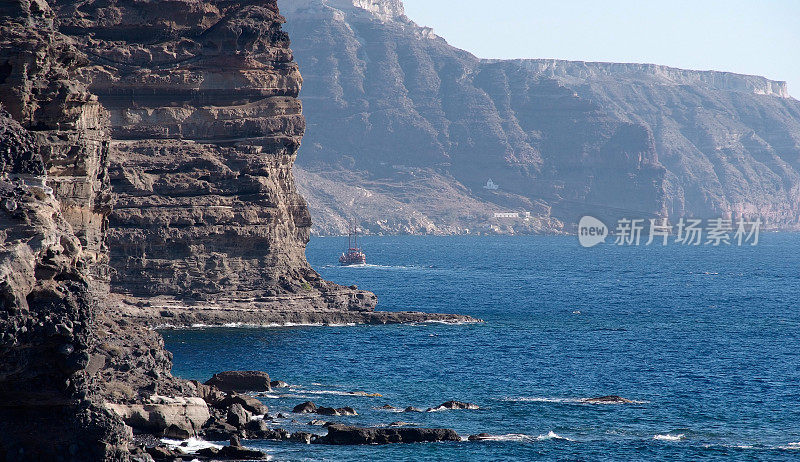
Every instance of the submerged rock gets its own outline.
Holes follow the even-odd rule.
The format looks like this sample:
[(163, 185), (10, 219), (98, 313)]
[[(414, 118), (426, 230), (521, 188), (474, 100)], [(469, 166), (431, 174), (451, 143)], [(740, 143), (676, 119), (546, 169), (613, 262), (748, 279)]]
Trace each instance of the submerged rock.
[(416, 428), (367, 428), (333, 424), (328, 427), (328, 434), (315, 440), (314, 443), (320, 444), (345, 445), (408, 443), (413, 443), (447, 441), (461, 441), (460, 437), (454, 430), (448, 429)]
[(633, 404), (634, 401), (615, 395), (609, 395), (593, 398), (588, 398), (581, 400), (581, 402), (591, 404)]
[(433, 408), (430, 408), (426, 411), (430, 412), (444, 410), (454, 410), (463, 409), (476, 410), (480, 407), (474, 404), (456, 401), (448, 401)]
[(308, 401), (298, 405), (293, 408), (293, 413), (315, 413), (320, 415), (333, 416), (351, 416), (358, 415), (356, 411), (351, 407), (334, 408), (321, 406), (319, 408), (315, 403)]

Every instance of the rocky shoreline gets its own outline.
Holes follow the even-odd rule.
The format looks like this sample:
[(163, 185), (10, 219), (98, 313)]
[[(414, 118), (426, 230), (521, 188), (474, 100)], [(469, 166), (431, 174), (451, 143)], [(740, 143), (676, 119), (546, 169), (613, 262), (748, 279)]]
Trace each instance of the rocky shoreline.
[[(305, 125), (298, 96), (301, 81), (275, 1), (226, 1), (176, 0), (174, 8), (162, 8), (159, 2), (22, 0), (0, 4), (0, 460), (129, 461), (265, 458), (263, 453), (239, 446), (245, 437), (311, 442), (319, 438), (307, 432), (291, 434), (271, 424), (266, 406), (253, 396), (171, 376), (172, 357), (154, 327), (183, 326), (326, 324), (477, 321), (467, 316), (405, 312), (374, 312), (377, 300), (373, 293), (324, 281), (303, 256), (311, 223), (306, 204), (296, 191), (291, 170)], [(187, 446), (195, 436), (234, 444), (207, 446), (189, 456), (162, 446), (161, 438), (172, 438)], [(347, 410), (321, 408), (332, 416)]]
[(135, 301), (127, 299), (117, 306), (121, 317), (137, 324), (155, 328), (208, 327), (267, 327), (301, 325), (340, 325), (363, 324), (374, 325), (433, 322), (448, 323), (478, 323), (484, 321), (467, 315), (402, 311), (395, 312), (366, 310), (314, 310), (293, 308), (291, 301), (276, 300), (269, 302), (261, 302), (233, 300), (222, 305), (198, 304), (189, 305), (183, 302), (159, 300)]
[[(151, 397), (151, 402), (143, 405), (114, 405), (110, 408), (137, 432), (132, 452), (144, 460), (149, 456), (154, 461), (197, 458), (208, 459), (260, 460), (267, 457), (266, 453), (243, 446), (249, 440), (266, 440), (305, 444), (359, 445), (434, 442), (455, 442), (480, 440), (474, 435), (463, 439), (453, 429), (409, 427), (397, 424), (375, 427), (363, 427), (316, 419), (309, 420), (310, 431), (289, 431), (281, 427), (281, 422), (290, 418), (284, 414), (269, 414), (269, 408), (258, 399), (259, 394), (290, 386), (284, 382), (272, 380), (265, 371), (224, 371), (216, 374), (204, 383), (193, 381), (187, 382), (196, 392), (197, 398), (176, 401), (161, 397)], [(319, 406), (310, 401), (299, 404), (292, 409), (292, 423), (303, 414), (312, 414), (329, 417), (359, 415), (352, 407), (334, 408)], [(480, 408), (475, 404), (449, 401), (424, 411), (429, 413), (444, 410), (475, 410)], [(380, 396), (375, 393), (361, 396)], [(228, 445), (216, 444), (229, 441)]]

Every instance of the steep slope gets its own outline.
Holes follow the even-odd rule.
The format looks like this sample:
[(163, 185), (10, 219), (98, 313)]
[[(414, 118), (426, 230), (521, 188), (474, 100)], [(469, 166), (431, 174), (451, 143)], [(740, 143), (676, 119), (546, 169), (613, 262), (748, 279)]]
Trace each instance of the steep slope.
[[(95, 322), (104, 308), (99, 299), (107, 289), (107, 250), (104, 244), (105, 216), (109, 208), (104, 153), (109, 141), (101, 108), (84, 87), (70, 78), (70, 74), (80, 63), (79, 54), (53, 28), (54, 13), (43, 1), (23, 1), (2, 5), (0, 24), (0, 104), (10, 111), (0, 110), (0, 231), (0, 443), (0, 460), (126, 460), (130, 435), (122, 421), (103, 407), (105, 387), (97, 375), (104, 363), (95, 350), (101, 339)], [(101, 341), (114, 342), (117, 336), (107, 336)]]
[[(322, 214), (320, 234), (342, 232), (343, 217), (360, 216), (364, 228), (377, 232), (396, 232), (397, 228), (433, 232), (561, 230), (561, 222), (571, 228), (582, 213), (611, 218), (760, 216), (774, 227), (797, 228), (800, 209), (800, 103), (788, 97), (785, 84), (754, 76), (682, 70), (653, 65), (572, 62), (552, 60), (482, 60), (449, 45), (428, 28), (418, 26), (405, 16), (400, 1), (370, 0), (281, 0), (287, 31), (295, 38), (293, 48), (306, 82), (301, 96), (306, 107), (308, 128), (298, 167), (339, 184), (336, 189), (362, 188), (373, 197), (385, 197), (403, 204), (402, 212), (382, 211), (368, 199), (361, 201), (367, 211), (339, 203), (307, 187), (313, 215)], [(528, 222), (491, 219), (493, 211), (530, 211), (533, 216)], [(409, 181), (429, 185), (423, 191), (404, 187)], [(482, 188), (489, 178), (500, 187), (496, 190)], [(434, 197), (439, 206), (426, 206)]]
[(298, 95), (302, 82), (274, 1), (198, 1), (140, 2), (120, 1), (59, 1), (60, 30), (73, 38), (92, 64), (81, 70), (80, 78), (110, 112), (112, 137), (110, 179), (117, 200), (110, 218), (110, 243), (114, 291), (145, 298), (158, 297), (214, 303), (253, 302), (272, 304), (281, 309), (373, 309), (375, 295), (326, 282), (308, 265), (304, 254), (311, 222), (306, 204), (295, 188), (291, 169), (305, 126)]

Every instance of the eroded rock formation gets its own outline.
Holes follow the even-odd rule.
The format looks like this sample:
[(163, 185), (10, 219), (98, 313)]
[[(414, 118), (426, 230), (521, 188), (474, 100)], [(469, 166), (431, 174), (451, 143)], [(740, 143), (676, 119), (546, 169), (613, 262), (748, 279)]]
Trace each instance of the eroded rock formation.
[(110, 218), (110, 243), (114, 290), (134, 296), (202, 300), (208, 303), (256, 302), (298, 309), (337, 309), (368, 310), (375, 306), (374, 294), (352, 290), (322, 280), (308, 264), (304, 254), (311, 222), (305, 202), (296, 191), (291, 170), (305, 125), (297, 95), (302, 84), (275, 1), (203, 1), (138, 2), (118, 1), (58, 1), (62, 32), (71, 36), (92, 63), (81, 70), (80, 77), (111, 114), (112, 143), (110, 177), (117, 201)]
[[(536, 232), (569, 230), (582, 214), (612, 218), (759, 216), (772, 227), (793, 228), (800, 226), (800, 102), (788, 97), (786, 84), (755, 76), (684, 70), (655, 65), (575, 62), (555, 60), (485, 60), (450, 45), (429, 28), (419, 26), (403, 14), (402, 2), (381, 0), (279, 0), (305, 81), (302, 93), (309, 127), (299, 158), (301, 190), (312, 207), (318, 234), (346, 233), (348, 218), (359, 218), (364, 229), (376, 233)], [(495, 220), (493, 212), (531, 211), (529, 220)], [(484, 189), (489, 178), (500, 188)]]
[(54, 12), (42, 1), (4, 2), (0, 24), (0, 103), (4, 109), (0, 110), (0, 338), (0, 460), (128, 460), (131, 431), (108, 403), (131, 404), (152, 402), (157, 393), (193, 395), (194, 387), (170, 377), (171, 358), (158, 334), (120, 319), (108, 300), (108, 250), (105, 244), (107, 216), (111, 205), (107, 179), (108, 117), (93, 95), (72, 77), (86, 61), (54, 27)]

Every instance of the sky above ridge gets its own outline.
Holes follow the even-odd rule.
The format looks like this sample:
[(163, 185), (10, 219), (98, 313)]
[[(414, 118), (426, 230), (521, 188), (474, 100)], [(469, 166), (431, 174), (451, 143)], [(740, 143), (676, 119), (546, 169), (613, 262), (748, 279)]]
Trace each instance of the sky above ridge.
[(689, 69), (726, 71), (764, 76), (773, 80), (787, 81), (790, 95), (800, 97), (800, 0), (657, 0), (480, 0), (404, 0), (406, 15), (420, 25), (433, 27), (434, 31), (453, 45), (471, 52), (480, 58), (552, 58), (572, 60), (619, 62), (644, 62)]

